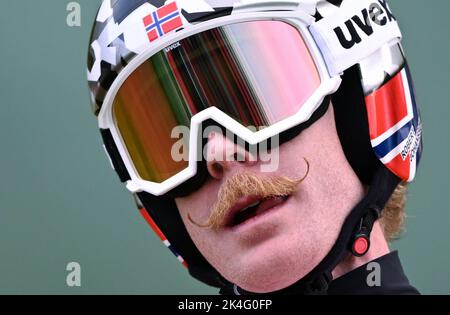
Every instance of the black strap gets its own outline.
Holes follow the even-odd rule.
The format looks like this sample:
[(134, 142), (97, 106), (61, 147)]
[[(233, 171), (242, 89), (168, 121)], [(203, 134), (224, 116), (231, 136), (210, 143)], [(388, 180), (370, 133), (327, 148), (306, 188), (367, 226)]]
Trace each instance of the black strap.
[(113, 166), (117, 173), (121, 181), (121, 182), (125, 182), (129, 180), (130, 176), (122, 159), (113, 138), (110, 129), (100, 129), (100, 131), (105, 147)]

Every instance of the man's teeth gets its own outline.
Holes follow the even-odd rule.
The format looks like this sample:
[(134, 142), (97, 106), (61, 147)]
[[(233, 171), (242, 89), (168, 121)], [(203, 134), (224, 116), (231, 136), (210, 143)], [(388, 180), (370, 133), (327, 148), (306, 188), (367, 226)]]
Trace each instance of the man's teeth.
[(258, 206), (261, 202), (261, 200), (260, 200), (258, 201), (257, 201), (252, 204), (251, 204), (244, 208), (238, 211), (241, 212), (246, 211), (247, 209)]

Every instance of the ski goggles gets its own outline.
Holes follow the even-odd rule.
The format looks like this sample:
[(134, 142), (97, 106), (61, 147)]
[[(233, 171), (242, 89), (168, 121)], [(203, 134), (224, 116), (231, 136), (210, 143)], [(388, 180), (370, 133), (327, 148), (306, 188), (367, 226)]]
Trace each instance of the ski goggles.
[[(131, 179), (127, 183), (127, 188), (133, 192), (145, 191), (155, 195), (161, 195), (175, 188), (193, 177), (197, 171), (197, 162), (202, 160), (202, 122), (212, 120), (250, 145), (255, 145), (264, 141), (308, 120), (326, 97), (337, 90), (341, 81), (337, 68), (319, 47), (317, 37), (323, 30), (310, 28), (315, 19), (301, 11), (243, 13), (238, 16), (220, 18), (208, 23), (201, 23), (184, 31), (171, 34), (158, 40), (158, 45), (137, 57), (121, 72), (109, 91), (99, 115), (100, 128), (110, 130), (118, 151)], [(183, 153), (184, 159), (180, 159), (178, 155), (180, 148), (188, 151)], [(319, 36), (323, 40), (326, 36)]]

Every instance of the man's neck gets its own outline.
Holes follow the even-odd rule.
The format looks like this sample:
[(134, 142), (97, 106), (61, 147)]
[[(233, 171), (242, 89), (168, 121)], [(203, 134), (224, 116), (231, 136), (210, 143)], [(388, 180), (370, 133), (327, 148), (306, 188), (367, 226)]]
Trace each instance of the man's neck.
[(376, 222), (373, 227), (371, 234), (370, 241), (370, 249), (365, 255), (361, 257), (357, 257), (350, 254), (342, 261), (335, 268), (332, 273), (334, 279), (336, 279), (351, 271), (376, 259), (389, 253), (390, 251), (386, 240), (379, 222)]

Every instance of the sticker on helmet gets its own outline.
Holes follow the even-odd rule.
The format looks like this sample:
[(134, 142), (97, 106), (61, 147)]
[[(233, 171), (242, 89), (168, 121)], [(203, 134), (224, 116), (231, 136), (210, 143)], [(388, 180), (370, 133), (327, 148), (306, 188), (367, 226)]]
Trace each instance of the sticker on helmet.
[(366, 103), (369, 122), (369, 127), (371, 143), (377, 157), (395, 174), (403, 180), (407, 181), (411, 181), (415, 178), (416, 167), (420, 160), (422, 148), (422, 125), (419, 112), (416, 105), (412, 83), (406, 66), (405, 68), (384, 84), (381, 88), (366, 96)]
[(168, 4), (161, 7), (155, 11), (148, 15), (143, 18), (143, 20), (146, 30), (149, 41), (152, 42), (166, 34), (170, 32), (181, 28), (183, 25), (178, 7), (176, 2), (172, 2)]

